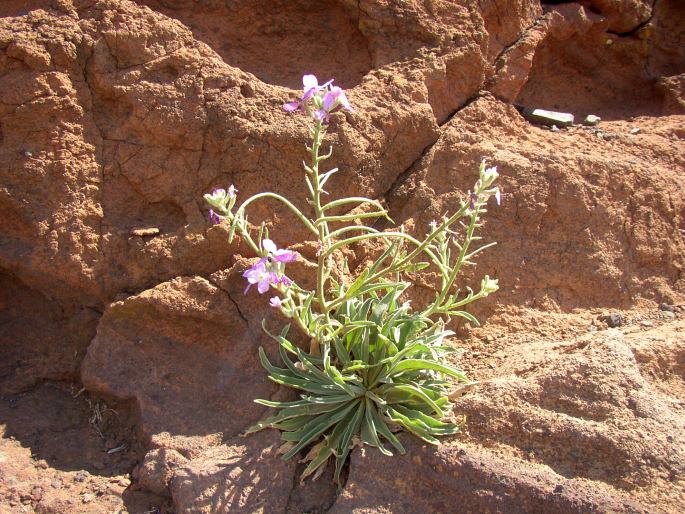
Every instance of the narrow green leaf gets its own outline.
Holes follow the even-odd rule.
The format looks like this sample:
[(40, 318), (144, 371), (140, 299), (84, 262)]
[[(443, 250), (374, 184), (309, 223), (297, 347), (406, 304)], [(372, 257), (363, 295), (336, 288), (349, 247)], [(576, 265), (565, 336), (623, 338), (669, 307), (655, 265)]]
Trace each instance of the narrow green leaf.
[[(309, 424), (300, 431), (292, 433), (284, 433), (283, 436), (291, 435), (295, 438), (289, 440), (298, 441), (298, 443), (288, 452), (283, 456), (283, 460), (288, 460), (317, 437), (321, 436), (329, 427), (342, 420), (351, 410), (355, 405), (354, 401), (349, 403), (335, 411), (320, 416), (316, 419), (316, 423)], [(309, 430), (305, 431), (306, 427), (311, 427)]]
[(446, 375), (454, 377), (464, 381), (468, 381), (467, 377), (459, 370), (450, 366), (447, 366), (434, 361), (422, 359), (406, 359), (394, 366), (388, 373), (389, 376), (393, 376), (406, 371), (425, 371), (430, 370), (437, 371)]
[(334, 476), (334, 480), (339, 483), (340, 475), (343, 466), (348, 455), (349, 455), (352, 437), (359, 432), (360, 426), (364, 415), (365, 407), (365, 402), (360, 400), (357, 410), (350, 423), (346, 424), (344, 431), (339, 444), (337, 444), (336, 461), (336, 466)]
[(418, 398), (432, 408), (433, 410), (438, 416), (443, 417), (444, 413), (440, 407), (436, 404), (430, 396), (419, 387), (409, 384), (397, 384), (389, 386), (385, 390), (385, 392), (390, 393), (394, 391), (402, 392), (410, 396), (413, 396)]
[(375, 426), (378, 432), (394, 446), (401, 454), (407, 453), (403, 446), (398, 439), (390, 430), (378, 411), (374, 408), (372, 411), (372, 415)]
[(393, 454), (388, 450), (386, 449), (379, 439), (378, 436), (374, 418), (370, 410), (374, 408), (370, 400), (368, 398), (365, 400), (366, 404), (364, 422), (362, 423), (361, 432), (362, 439), (365, 444), (376, 447), (385, 455), (391, 456)]

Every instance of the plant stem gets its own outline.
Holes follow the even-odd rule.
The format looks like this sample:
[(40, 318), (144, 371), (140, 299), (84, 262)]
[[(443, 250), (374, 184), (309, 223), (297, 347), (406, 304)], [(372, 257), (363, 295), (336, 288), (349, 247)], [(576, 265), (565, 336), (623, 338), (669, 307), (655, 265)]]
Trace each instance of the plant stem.
[(313, 140), (311, 148), (311, 164), (310, 168), (312, 177), (312, 194), (313, 206), (315, 213), (315, 226), (318, 232), (319, 246), (317, 270), (316, 299), (324, 319), (323, 326), (330, 326), (330, 319), (329, 315), (330, 309), (325, 297), (325, 283), (328, 279), (331, 262), (331, 258), (327, 255), (326, 251), (329, 241), (329, 229), (327, 221), (324, 217), (324, 210), (321, 204), (321, 193), (322, 191), (319, 173), (319, 162), (328, 157), (326, 156), (320, 156), (319, 151), (325, 135), (325, 129), (322, 121), (316, 119), (313, 131)]
[(460, 270), (463, 264), (466, 253), (472, 241), (474, 232), (479, 218), (480, 205), (477, 204), (471, 215), (470, 223), (467, 229), (466, 235), (458, 257), (447, 280), (443, 285), (441, 292), (431, 306), (425, 313), (426, 316), (429, 316), (440, 309)]

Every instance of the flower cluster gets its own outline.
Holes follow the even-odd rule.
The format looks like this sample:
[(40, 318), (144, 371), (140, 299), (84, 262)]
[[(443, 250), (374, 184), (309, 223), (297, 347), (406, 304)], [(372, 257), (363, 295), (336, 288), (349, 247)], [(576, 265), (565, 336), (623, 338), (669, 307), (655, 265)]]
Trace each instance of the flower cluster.
[(231, 210), (235, 203), (238, 190), (231, 184), (227, 190), (220, 188), (214, 189), (211, 194), (205, 194), (204, 198), (213, 208), (209, 210), (208, 217), (211, 224), (216, 225), (222, 222), (222, 216), (218, 213), (225, 213)]
[(346, 96), (344, 91), (338, 86), (332, 86), (333, 78), (320, 86), (318, 83), (318, 79), (312, 74), (303, 76), (303, 97), (298, 101), (290, 102), (283, 105), (283, 109), (289, 112), (302, 111), (312, 115), (314, 119), (322, 122), (326, 124), (329, 122), (331, 114), (344, 108), (352, 113), (354, 111)]
[(501, 205), (501, 192), (499, 187), (491, 187), (499, 175), (496, 166), (486, 168), (485, 160), (482, 160), (479, 172), (479, 179), (474, 188), (482, 191), (481, 197), (474, 192), (468, 191), (469, 206), (470, 210), (474, 211), (479, 201), (487, 202), (490, 196), (494, 196), (498, 206)]
[[(271, 286), (275, 287), (281, 285), (288, 287), (292, 285), (292, 281), (284, 274), (284, 264), (295, 262), (299, 257), (299, 253), (289, 250), (283, 249), (279, 249), (273, 241), (269, 239), (263, 239), (261, 243), (262, 250), (267, 254), (261, 258), (247, 270), (243, 273), (243, 277), (247, 279), (248, 284), (244, 292), (246, 295), (252, 285), (257, 285), (257, 289), (260, 294), (267, 292)], [(270, 304), (275, 307), (280, 307), (280, 298), (276, 306), (273, 297)]]

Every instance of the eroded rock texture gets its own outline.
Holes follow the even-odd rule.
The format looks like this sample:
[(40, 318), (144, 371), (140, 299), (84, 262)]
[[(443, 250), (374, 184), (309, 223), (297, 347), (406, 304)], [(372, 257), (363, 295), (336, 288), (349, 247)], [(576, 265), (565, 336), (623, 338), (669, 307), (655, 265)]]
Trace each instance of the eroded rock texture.
[[(81, 381), (89, 393), (118, 403), (135, 422), (126, 451), (119, 435), (102, 451), (117, 462), (94, 471), (104, 477), (122, 474), (122, 463), (137, 461), (132, 488), (117, 493), (131, 512), (170, 508), (183, 512), (452, 512), (456, 510), (512, 512), (673, 512), (685, 509), (682, 461), (684, 355), (680, 306), (685, 302), (685, 142), (685, 7), (676, 0), (511, 1), (383, 1), (5, 0), (0, 9), (0, 380), (9, 418), (22, 394), (43, 395), (42, 381)], [(457, 401), (455, 412), (469, 416), (464, 434), (435, 449), (407, 440), (409, 455), (390, 460), (370, 450), (356, 451), (341, 495), (323, 482), (298, 486), (298, 464), (279, 461), (275, 432), (240, 440), (239, 433), (266, 413), (251, 400), (289, 395), (267, 380), (257, 358), (257, 346), (275, 349), (260, 327), (283, 323), (256, 294), (242, 295), (246, 247), (226, 245), (226, 227), (207, 225), (202, 195), (213, 187), (235, 184), (241, 196), (272, 189), (305, 206), (301, 164), (308, 135), (305, 121), (280, 110), (281, 103), (295, 99), (303, 72), (333, 78), (347, 90), (357, 112), (336, 115), (328, 135), (338, 173), (329, 181), (330, 196), (365, 195), (387, 203), (394, 219), (416, 234), (457, 205), (473, 182), (482, 157), (499, 167), (504, 203), (488, 212), (484, 240), (498, 242), (465, 277), (475, 282), (485, 272), (500, 279), (501, 291), (474, 309), (487, 326), (478, 333), (456, 325), (467, 351), (459, 361), (481, 385)], [(33, 493), (41, 472), (0, 479), (0, 505), (11, 510), (25, 505), (50, 511), (109, 512), (111, 506), (95, 491), (77, 493), (42, 484), (51, 494)], [(3, 451), (31, 462), (19, 445), (42, 450), (51, 477), (74, 466), (14, 421), (6, 422)], [(314, 249), (286, 210), (268, 202), (250, 211), (253, 221), (272, 216), (275, 241), (313, 257)], [(602, 116), (600, 126), (553, 131), (529, 124), (519, 113), (523, 106)], [(607, 333), (593, 318), (608, 309), (625, 311), (626, 325)], [(367, 244), (347, 257), (361, 271), (379, 249)], [(431, 275), (416, 276), (415, 302), (433, 293)], [(84, 424), (102, 428), (93, 403)], [(658, 305), (677, 306), (668, 315), (654, 314)], [(94, 496), (71, 504), (73, 494)], [(293, 272), (305, 275), (306, 262)]]

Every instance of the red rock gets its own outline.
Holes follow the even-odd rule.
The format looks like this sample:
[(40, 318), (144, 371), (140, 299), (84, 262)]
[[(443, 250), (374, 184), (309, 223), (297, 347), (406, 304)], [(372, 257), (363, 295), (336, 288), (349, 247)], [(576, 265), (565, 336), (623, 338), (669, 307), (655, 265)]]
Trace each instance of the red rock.
[[(411, 456), (390, 461), (371, 451), (354, 453), (349, 481), (333, 511), (491, 510), (496, 511), (658, 511), (682, 507), (680, 452), (682, 409), (670, 396), (683, 396), (679, 320), (658, 320), (639, 337), (608, 338), (600, 331), (570, 345), (561, 344), (603, 310), (650, 309), (659, 302), (681, 305), (685, 300), (683, 143), (684, 7), (676, 0), (591, 0), (579, 3), (517, 1), (442, 2), (364, 0), (359, 2), (139, 0), (5, 0), (0, 7), (0, 369), (2, 394), (44, 395), (41, 380), (83, 380), (89, 391), (132, 406), (147, 455), (125, 497), (129, 511), (165, 510), (166, 500), (136, 487), (172, 496), (175, 510), (236, 511), (326, 508), (331, 499), (308, 501), (319, 490), (293, 487), (296, 471), (273, 454), (277, 436), (267, 432), (242, 441), (232, 438), (265, 413), (252, 399), (292, 394), (269, 384), (255, 350), (262, 343), (273, 356), (274, 344), (261, 333), (261, 317), (273, 328), (283, 323), (257, 293), (244, 296), (240, 271), (251, 254), (244, 244), (226, 245), (227, 227), (207, 225), (202, 193), (234, 183), (243, 198), (264, 189), (286, 194), (304, 206), (305, 191), (301, 166), (308, 129), (302, 117), (285, 114), (279, 105), (297, 97), (303, 72), (336, 79), (348, 92), (357, 112), (336, 115), (327, 136), (340, 172), (328, 183), (331, 196), (366, 195), (389, 203), (394, 218), (415, 232), (453, 208), (473, 182), (481, 157), (499, 166), (504, 203), (487, 214), (485, 237), (499, 242), (464, 279), (487, 273), (500, 279), (501, 291), (474, 309), (496, 336), (483, 345), (466, 341), (480, 357), (462, 362), (475, 379), (503, 379), (457, 401), (470, 418), (465, 435), (434, 450), (409, 441)], [(69, 494), (45, 489), (37, 509), (60, 511), (106, 509), (95, 488), (105, 474), (129, 472), (135, 455), (108, 455), (90, 440), (81, 450), (94, 474)], [(69, 478), (70, 430), (51, 430), (57, 452), (44, 458), (49, 468), (35, 471), (29, 452), (46, 447), (26, 429), (21, 464), (1, 463), (20, 479), (11, 503), (33, 490), (42, 473)], [(605, 138), (577, 127), (554, 133), (527, 125), (513, 105), (601, 116)], [(273, 216), (276, 242), (313, 257), (315, 247), (284, 208), (267, 203), (250, 210), (251, 221)], [(8, 426), (24, 426), (51, 403), (4, 404)], [(361, 270), (378, 248), (368, 245), (349, 250), (348, 261)], [(416, 302), (432, 294), (430, 275), (417, 276)], [(312, 265), (303, 263), (288, 269), (302, 279)], [(88, 429), (93, 411), (74, 415)], [(386, 496), (386, 487), (399, 488), (401, 496)], [(80, 504), (81, 488), (94, 502)], [(395, 483), (394, 465), (405, 478)]]
[(156, 446), (180, 449), (187, 455), (199, 451), (205, 444), (213, 444), (224, 436), (236, 435), (259, 419), (266, 410), (252, 403), (256, 397), (269, 398), (275, 389), (262, 370), (256, 350), (264, 337), (248, 325), (228, 293), (199, 277), (181, 277), (110, 306), (101, 319), (96, 336), (90, 346), (82, 367), (82, 379), (87, 389), (112, 397), (134, 400), (140, 413), (140, 426), (144, 436)]
[(293, 485), (295, 466), (294, 461), (285, 462), (275, 453), (281, 443), (277, 431), (265, 431), (243, 439), (233, 439), (226, 444), (208, 450), (177, 470), (171, 482), (171, 494), (176, 508), (183, 512), (214, 513), (220, 514), (236, 512), (254, 512), (285, 513), (289, 495)]

